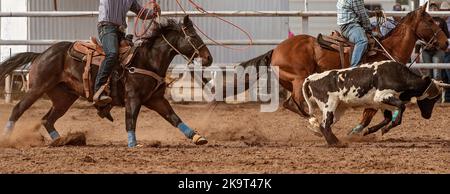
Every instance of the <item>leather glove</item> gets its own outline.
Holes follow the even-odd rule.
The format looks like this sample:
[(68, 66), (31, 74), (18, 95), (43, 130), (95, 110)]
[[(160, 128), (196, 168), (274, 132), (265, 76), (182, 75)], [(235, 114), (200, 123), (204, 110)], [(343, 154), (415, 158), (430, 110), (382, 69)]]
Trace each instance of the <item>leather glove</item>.
[(153, 11), (155, 17), (159, 15), (161, 15), (161, 11), (160, 7), (157, 3), (153, 3), (151, 8)]
[(376, 11), (375, 9), (375, 16), (378, 18), (383, 17), (383, 13), (382, 10), (377, 9)]

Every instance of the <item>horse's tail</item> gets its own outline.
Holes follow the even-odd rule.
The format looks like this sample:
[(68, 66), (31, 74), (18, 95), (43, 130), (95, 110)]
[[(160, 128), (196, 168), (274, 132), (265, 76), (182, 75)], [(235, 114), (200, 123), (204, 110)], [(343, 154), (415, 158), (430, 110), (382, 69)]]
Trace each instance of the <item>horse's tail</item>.
[(0, 65), (0, 79), (3, 79), (6, 75), (10, 73), (16, 69), (35, 60), (41, 53), (29, 52), (23, 52), (25, 53), (20, 53), (15, 55), (12, 57), (11, 57), (2, 63)]
[[(254, 67), (256, 71), (256, 79), (254, 79), (240, 78), (245, 80), (245, 90), (248, 90), (259, 78), (259, 71), (260, 73), (259, 67), (263, 67), (262, 66), (268, 67), (271, 63), (272, 59), (273, 49), (269, 51), (262, 55), (249, 60), (241, 63), (237, 66), (242, 67), (245, 69), (249, 67)], [(236, 79), (235, 82), (236, 83), (237, 83)]]
[[(234, 85), (227, 84), (227, 80), (223, 79), (223, 86), (225, 87), (222, 87), (223, 91), (222, 94), (226, 97), (233, 96), (245, 91), (247, 91), (259, 78), (259, 67), (266, 66), (266, 67), (270, 65), (272, 58), (273, 50), (271, 50), (266, 53), (262, 55), (244, 62), (240, 63), (237, 67), (240, 67), (244, 69), (244, 71), (247, 71), (246, 67), (254, 67), (256, 71), (256, 79), (251, 79), (252, 76), (248, 76), (248, 74), (242, 74), (238, 73), (238, 74), (234, 76)], [(242, 84), (241, 80), (244, 80), (244, 86), (243, 91), (239, 90), (238, 84)], [(231, 94), (226, 91), (233, 91)]]
[(239, 66), (240, 66), (245, 68), (251, 66), (255, 67), (264, 66), (269, 66), (271, 62), (272, 56), (274, 50), (271, 50), (266, 53), (262, 55), (239, 64)]
[(303, 84), (302, 89), (303, 95), (306, 102), (308, 106), (308, 117), (313, 117), (313, 109), (312, 104), (310, 99), (311, 95), (311, 92), (309, 88), (310, 80), (307, 78), (306, 78)]
[(322, 136), (322, 134), (320, 128), (320, 123), (318, 119), (314, 116), (314, 111), (311, 100), (310, 98), (311, 98), (312, 93), (309, 87), (310, 83), (310, 79), (306, 78), (303, 84), (302, 90), (304, 98), (308, 106), (308, 112), (309, 122), (310, 126), (308, 128), (313, 131), (314, 134), (318, 136)]

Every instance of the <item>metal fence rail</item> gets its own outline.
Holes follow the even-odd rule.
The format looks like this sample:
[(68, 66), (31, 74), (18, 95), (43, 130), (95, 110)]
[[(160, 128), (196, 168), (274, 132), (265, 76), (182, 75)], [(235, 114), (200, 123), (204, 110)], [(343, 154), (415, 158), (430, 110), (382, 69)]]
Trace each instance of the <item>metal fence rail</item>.
[[(58, 42), (66, 41), (73, 42), (76, 40), (0, 40), (0, 45), (52, 45)], [(216, 40), (220, 43), (227, 45), (248, 45), (250, 41), (246, 40)], [(257, 41), (253, 41), (253, 45), (276, 45), (283, 41), (284, 40), (255, 40)], [(204, 41), (206, 45), (215, 45), (212, 41), (206, 40)], [(85, 40), (83, 41), (87, 41), (89, 40)]]
[[(338, 12), (334, 11), (212, 11), (209, 13), (222, 17), (336, 17)], [(0, 17), (98, 17), (98, 11), (31, 11), (29, 12), (0, 12)], [(184, 12), (176, 11), (166, 11), (161, 14), (162, 16), (177, 17), (181, 17), (185, 15)], [(386, 16), (404, 16), (408, 14), (408, 11), (385, 11)], [(187, 11), (186, 13), (194, 17), (211, 17), (210, 15), (203, 13), (195, 11)], [(427, 12), (431, 15), (440, 17), (450, 15), (450, 11), (438, 11), (436, 12)], [(133, 13), (129, 13), (127, 17), (134, 17), (137, 16)]]
[[(304, 11), (213, 11), (210, 13), (223, 17), (300, 17), (302, 26), (302, 34), (308, 34), (309, 24), (309, 17), (336, 17), (337, 13), (334, 11), (309, 11)], [(0, 18), (3, 17), (97, 17), (99, 12), (85, 11), (53, 11), (51, 12), (0, 12)], [(0, 45), (51, 45), (57, 42), (64, 41), (75, 41), (73, 40), (0, 40)], [(450, 69), (450, 64), (442, 63), (421, 63), (412, 65), (412, 68), (443, 69)], [(11, 102), (11, 75), (5, 79), (5, 98), (7, 102)], [(248, 40), (219, 40), (219, 42), (228, 45), (248, 45)], [(282, 40), (256, 40), (252, 43), (255, 45), (278, 45)], [(170, 11), (168, 12), (163, 12), (162, 15), (172, 17), (181, 17), (186, 14), (182, 12)], [(194, 11), (190, 11), (186, 13), (194, 17), (210, 17), (210, 15)], [(400, 12), (386, 11), (386, 16), (404, 16), (410, 12)], [(440, 11), (438, 12), (428, 12), (433, 16), (450, 16), (450, 11)], [(29, 70), (18, 70), (13, 72), (13, 75), (23, 74), (27, 74)], [(136, 17), (136, 15), (131, 13), (127, 16), (131, 18)], [(212, 45), (212, 41), (204, 41), (208, 45)], [(226, 64), (221, 64), (221, 66), (227, 67)], [(307, 8), (307, 4), (305, 0), (305, 5)]]

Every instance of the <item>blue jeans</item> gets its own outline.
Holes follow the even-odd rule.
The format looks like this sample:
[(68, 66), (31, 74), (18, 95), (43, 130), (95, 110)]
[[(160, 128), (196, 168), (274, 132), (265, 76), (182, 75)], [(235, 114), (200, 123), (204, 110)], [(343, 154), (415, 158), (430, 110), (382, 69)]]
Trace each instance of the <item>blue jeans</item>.
[(355, 67), (358, 66), (362, 59), (368, 47), (368, 39), (366, 35), (365, 31), (362, 26), (356, 23), (350, 23), (341, 26), (341, 31), (343, 36), (347, 38), (351, 42), (355, 44), (351, 60), (351, 67)]
[[(442, 50), (438, 49), (438, 50), (431, 51), (429, 50), (424, 50), (422, 54), (422, 61), (425, 63), (442, 63), (444, 60), (445, 52)], [(437, 69), (429, 69), (431, 70), (427, 70), (423, 71), (424, 74), (429, 76), (435, 79), (441, 80), (442, 79), (441, 70)]]
[[(443, 72), (444, 82), (446, 83), (450, 83), (450, 69), (444, 69)], [(450, 89), (446, 89), (445, 96), (445, 102), (450, 102)], [(445, 52), (444, 63), (450, 63), (450, 52)]]
[(104, 51), (106, 56), (99, 69), (97, 75), (94, 88), (96, 93), (100, 88), (100, 87), (106, 83), (110, 74), (114, 68), (119, 62), (119, 43), (120, 39), (125, 35), (121, 32), (117, 26), (109, 25), (103, 25), (98, 28), (99, 37)]

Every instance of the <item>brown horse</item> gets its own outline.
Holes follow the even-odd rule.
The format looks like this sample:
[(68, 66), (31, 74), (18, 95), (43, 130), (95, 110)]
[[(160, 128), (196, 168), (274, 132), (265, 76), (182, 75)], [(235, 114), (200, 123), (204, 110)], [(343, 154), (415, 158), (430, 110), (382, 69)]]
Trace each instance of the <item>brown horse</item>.
[[(166, 86), (163, 82), (145, 74), (146, 71), (156, 73), (160, 78), (164, 78), (171, 62), (176, 55), (181, 54), (191, 57), (202, 58), (202, 66), (209, 66), (212, 62), (212, 57), (208, 49), (193, 27), (192, 22), (187, 15), (181, 23), (171, 20), (159, 25), (159, 28), (138, 47), (135, 55), (127, 69), (122, 69), (123, 77), (118, 84), (122, 92), (120, 101), (113, 106), (125, 106), (126, 112), (126, 130), (128, 134), (128, 146), (133, 147), (137, 145), (135, 133), (137, 119), (142, 105), (157, 112), (175, 127), (179, 128), (184, 135), (198, 145), (207, 143), (206, 139), (183, 123), (164, 96)], [(14, 128), (14, 124), (29, 107), (44, 94), (48, 95), (53, 105), (47, 114), (42, 118), (43, 124), (53, 140), (59, 139), (59, 135), (54, 126), (55, 121), (62, 117), (74, 102), (80, 97), (86, 97), (83, 87), (83, 78), (84, 64), (73, 59), (67, 53), (73, 42), (61, 42), (55, 44), (42, 53), (21, 53), (9, 59), (0, 65), (0, 74), (1, 78), (23, 64), (32, 62), (29, 84), (30, 88), (23, 98), (13, 109), (5, 128), (5, 135), (8, 136)], [(97, 68), (93, 68), (92, 74), (96, 75)]]
[[(284, 102), (283, 106), (288, 109), (300, 115), (305, 117), (309, 116), (304, 109), (304, 98), (301, 91), (303, 83), (306, 77), (314, 73), (341, 68), (339, 54), (340, 53), (321, 48), (315, 37), (307, 35), (299, 35), (288, 39), (279, 44), (276, 48), (263, 55), (240, 64), (240, 66), (266, 66), (270, 64), (279, 67), (279, 81), (281, 85), (292, 93), (291, 97)], [(436, 44), (442, 49), (447, 48), (447, 37), (435, 23), (432, 18), (426, 11), (426, 4), (415, 11), (411, 12), (400, 21), (397, 27), (380, 40), (382, 44), (391, 55), (400, 63), (405, 64), (408, 62), (416, 42), (418, 39)], [(365, 109), (361, 123), (355, 129), (359, 131), (368, 126), (377, 110), (373, 109)], [(362, 59), (364, 63), (384, 60), (389, 59), (383, 52), (376, 55)], [(345, 54), (345, 68), (350, 66), (349, 54)], [(375, 127), (381, 127), (389, 123), (387, 119)]]

